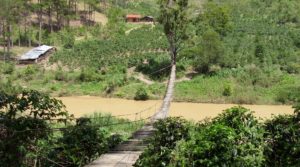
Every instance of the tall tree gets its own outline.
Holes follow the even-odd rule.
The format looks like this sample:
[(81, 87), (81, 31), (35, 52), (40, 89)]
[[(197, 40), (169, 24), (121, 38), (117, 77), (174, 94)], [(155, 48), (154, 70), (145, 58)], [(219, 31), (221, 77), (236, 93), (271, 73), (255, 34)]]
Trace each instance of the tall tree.
[(6, 44), (3, 44), (7, 47), (5, 55), (5, 59), (9, 59), (10, 57), (10, 51), (12, 43), (11, 37), (12, 31), (12, 24), (14, 24), (19, 18), (20, 12), (19, 12), (21, 4), (22, 4), (22, 0), (0, 0), (0, 19), (2, 20), (3, 28), (4, 39), (6, 39)]
[(42, 0), (38, 0), (39, 7), (38, 12), (39, 27), (39, 42), (38, 43), (40, 47), (42, 40), (41, 42), (42, 38), (42, 27), (43, 21), (42, 23), (43, 15), (43, 5)]
[(160, 10), (160, 14), (159, 21), (164, 27), (164, 31), (169, 43), (169, 48), (171, 59), (171, 70), (170, 77), (168, 82), (167, 91), (165, 95), (163, 103), (160, 112), (154, 117), (157, 119), (163, 118), (167, 116), (169, 111), (170, 104), (172, 100), (174, 87), (176, 78), (176, 59), (178, 55), (182, 49), (183, 45), (183, 41), (188, 37), (186, 32), (188, 24), (188, 19), (187, 15), (188, 9), (188, 0), (159, 0)]

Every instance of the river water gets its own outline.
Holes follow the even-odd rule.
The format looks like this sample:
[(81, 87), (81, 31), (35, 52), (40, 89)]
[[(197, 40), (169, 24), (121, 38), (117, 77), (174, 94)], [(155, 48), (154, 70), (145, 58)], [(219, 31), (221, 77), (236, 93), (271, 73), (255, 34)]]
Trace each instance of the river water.
[[(93, 114), (95, 112), (103, 112), (110, 113), (113, 115), (126, 115), (121, 117), (130, 119), (132, 120), (151, 117), (150, 116), (158, 110), (160, 105), (162, 101), (157, 100), (141, 101), (128, 100), (124, 99), (110, 98), (105, 98), (89, 96), (81, 96), (77, 97), (63, 97), (57, 98), (63, 101), (66, 106), (67, 110), (76, 117)], [(200, 103), (178, 102), (171, 103), (170, 116), (181, 116), (189, 120), (199, 121), (204, 119), (208, 117), (215, 117), (224, 110), (237, 105), (233, 104), (220, 104)], [(283, 114), (292, 114), (293, 110), (291, 106), (281, 105), (241, 105), (250, 109), (255, 112), (255, 116), (265, 119), (266, 118), (270, 118), (272, 114), (276, 115)]]

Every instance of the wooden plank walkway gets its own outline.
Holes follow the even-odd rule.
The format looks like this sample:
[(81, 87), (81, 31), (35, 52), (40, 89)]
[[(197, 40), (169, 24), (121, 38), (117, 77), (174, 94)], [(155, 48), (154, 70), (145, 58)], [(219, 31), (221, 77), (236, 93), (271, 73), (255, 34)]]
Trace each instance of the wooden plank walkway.
[(129, 140), (122, 143), (114, 149), (111, 151), (107, 153), (102, 155), (97, 159), (90, 164), (85, 167), (131, 167), (136, 161), (140, 155), (146, 147), (148, 143), (145, 140), (153, 134), (154, 130), (151, 124), (146, 124), (143, 128), (135, 132)]
[(143, 151), (116, 151), (118, 152), (113, 152), (107, 153), (101, 156), (101, 157), (90, 164), (85, 167), (131, 167), (136, 161), (139, 157), (142, 152)]

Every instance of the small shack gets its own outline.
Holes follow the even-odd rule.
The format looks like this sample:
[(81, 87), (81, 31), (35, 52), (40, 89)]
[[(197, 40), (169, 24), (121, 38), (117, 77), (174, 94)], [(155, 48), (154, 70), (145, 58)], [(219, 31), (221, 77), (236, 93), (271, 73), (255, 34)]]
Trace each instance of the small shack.
[(20, 57), (19, 62), (21, 64), (30, 64), (39, 62), (44, 59), (50, 54), (56, 50), (54, 47), (45, 45), (41, 45), (41, 46), (34, 48)]
[(135, 14), (127, 14), (126, 17), (126, 22), (140, 22), (140, 19), (143, 17), (141, 15)]
[(140, 19), (142, 22), (154, 22), (154, 17), (152, 16), (145, 16)]

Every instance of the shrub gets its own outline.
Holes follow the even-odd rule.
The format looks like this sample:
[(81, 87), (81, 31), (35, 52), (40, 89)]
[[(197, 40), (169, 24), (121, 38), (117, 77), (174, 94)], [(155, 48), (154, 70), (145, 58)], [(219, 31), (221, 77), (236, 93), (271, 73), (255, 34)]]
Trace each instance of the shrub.
[(10, 78), (12, 77), (8, 77), (6, 81), (4, 80), (5, 81), (1, 80), (0, 83), (0, 93), (1, 91), (6, 93), (11, 94), (18, 92), (23, 89), (22, 88), (21, 86), (17, 84), (17, 85), (12, 82), (14, 81)]
[(237, 135), (233, 129), (227, 126), (220, 124), (211, 124), (213, 125), (205, 126), (197, 131), (192, 140), (185, 142), (180, 142), (175, 151), (175, 156), (170, 166), (175, 166), (179, 167), (184, 166), (233, 166), (233, 160), (234, 154), (237, 154), (235, 139)]
[(227, 110), (214, 119), (210, 122), (200, 123), (198, 128), (190, 135), (192, 139), (179, 143), (177, 147), (176, 147), (174, 159), (172, 161), (172, 166), (242, 166), (246, 167), (259, 166), (263, 166), (264, 162), (263, 151), (264, 146), (263, 133), (263, 129), (261, 125), (255, 118), (249, 110), (241, 107), (234, 107)]
[(100, 81), (101, 79), (99, 75), (95, 69), (91, 68), (84, 68), (86, 69), (82, 69), (79, 76), (78, 75), (78, 80), (82, 82), (87, 82)]
[(276, 97), (276, 101), (283, 103), (283, 104), (297, 102), (300, 98), (300, 87), (298, 86), (291, 86), (289, 87), (285, 87), (279, 91)]
[(64, 48), (72, 48), (74, 46), (75, 42), (75, 37), (73, 32), (69, 31), (62, 31), (59, 33), (61, 40), (61, 42)]
[(232, 92), (232, 90), (231, 85), (227, 84), (224, 86), (223, 94), (222, 92), (223, 96), (231, 96)]
[(11, 63), (2, 63), (0, 64), (1, 72), (4, 74), (12, 74), (15, 70), (15, 64)]
[(30, 76), (34, 74), (39, 70), (37, 66), (35, 65), (29, 65), (25, 68), (24, 73), (24, 75), (27, 75), (24, 77), (29, 76)]
[(267, 144), (265, 149), (264, 154), (266, 158), (266, 166), (273, 166), (277, 167), (282, 166), (300, 166), (300, 125), (299, 123), (300, 119), (299, 114), (300, 109), (300, 105), (295, 106), (295, 115), (285, 115), (277, 116), (270, 120), (266, 121), (265, 126), (265, 138)]
[(106, 75), (107, 79), (106, 77), (107, 84), (106, 89), (105, 89), (108, 94), (113, 92), (117, 87), (122, 86), (127, 82), (127, 76), (123, 73), (117, 73), (113, 74), (109, 73)]
[(213, 30), (208, 30), (203, 34), (202, 38), (203, 38), (200, 42), (200, 46), (195, 46), (200, 48), (199, 49), (195, 49), (195, 53), (192, 54), (197, 55), (195, 63), (194, 62), (194, 67), (200, 72), (204, 73), (208, 73), (211, 66), (217, 66), (221, 64), (221, 58), (223, 54), (224, 50), (223, 42), (222, 42), (219, 34)]
[(81, 119), (77, 120), (76, 125), (67, 129), (63, 133), (63, 137), (59, 139), (57, 143), (60, 147), (50, 152), (49, 157), (59, 164), (68, 167), (78, 166), (82, 166), (86, 164), (91, 161), (99, 155), (107, 151), (108, 146), (107, 142), (105, 138), (105, 133), (99, 132), (97, 127), (91, 125), (90, 120), (86, 118)]
[[(36, 91), (32, 91), (22, 90), (23, 91), (16, 92), (9, 94), (1, 91), (0, 94), (0, 141), (0, 166), (6, 167), (15, 166), (33, 166), (35, 165), (25, 161), (27, 155), (34, 154), (37, 145), (37, 141), (41, 139), (47, 139), (52, 133), (52, 131), (48, 131), (50, 127), (45, 120), (57, 117), (63, 118), (68, 116), (67, 112), (65, 112), (64, 107), (61, 101), (54, 99), (50, 98), (48, 95), (42, 94)], [(6, 132), (4, 136), (2, 133), (3, 131)]]
[(59, 70), (55, 72), (55, 80), (60, 81), (66, 81), (67, 80), (67, 76), (60, 68)]
[(135, 94), (134, 100), (135, 99), (136, 100), (148, 100), (149, 98), (149, 96), (145, 88), (144, 87), (140, 87), (142, 88), (139, 88)]
[[(143, 73), (144, 74), (149, 75), (150, 78), (156, 80), (160, 80), (169, 75), (170, 68), (165, 68), (169, 66), (170, 66), (170, 62), (169, 57), (166, 56), (168, 55), (158, 55), (160, 56), (154, 55), (150, 55), (148, 59), (147, 58), (148, 63), (142, 63), (137, 64), (137, 66), (136, 70)], [(164, 70), (161, 70), (162, 69)]]
[(176, 142), (182, 139), (183, 139), (187, 138), (189, 129), (188, 124), (184, 119), (178, 118), (167, 118), (164, 120), (160, 120), (153, 125), (156, 130), (153, 137), (150, 139), (150, 143), (146, 150), (145, 150), (134, 165), (136, 167), (145, 167), (143, 166), (152, 167), (161, 167), (166, 166), (170, 163), (171, 158), (170, 154), (176, 145)]

